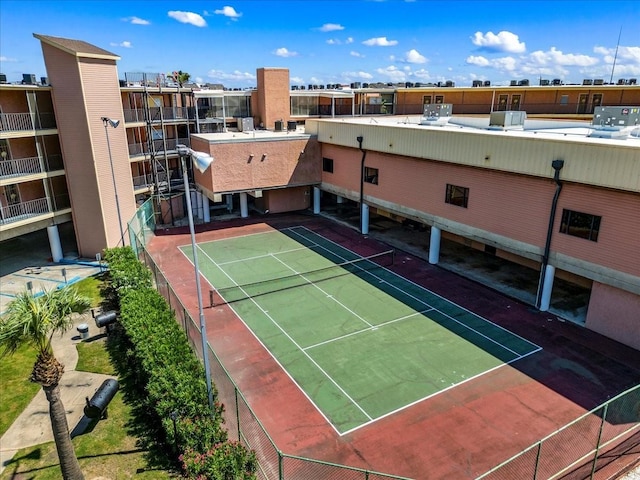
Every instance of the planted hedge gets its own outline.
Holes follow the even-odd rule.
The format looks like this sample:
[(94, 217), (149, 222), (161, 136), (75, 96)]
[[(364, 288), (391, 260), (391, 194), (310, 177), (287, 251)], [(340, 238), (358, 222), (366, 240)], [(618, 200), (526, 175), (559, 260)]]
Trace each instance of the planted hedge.
[(120, 305), (120, 323), (130, 346), (126, 351), (127, 384), (133, 386), (136, 396), (153, 415), (163, 433), (167, 449), (171, 445), (178, 448), (183, 470), (188, 478), (205, 478), (225, 480), (254, 480), (257, 464), (254, 453), (237, 442), (228, 441), (226, 430), (222, 426), (223, 405), (215, 401), (214, 412), (210, 412), (204, 369), (190, 347), (186, 336), (179, 326), (173, 313), (162, 296), (152, 287), (151, 272), (138, 261), (130, 247), (110, 249), (105, 252), (105, 258), (109, 265), (111, 284)]

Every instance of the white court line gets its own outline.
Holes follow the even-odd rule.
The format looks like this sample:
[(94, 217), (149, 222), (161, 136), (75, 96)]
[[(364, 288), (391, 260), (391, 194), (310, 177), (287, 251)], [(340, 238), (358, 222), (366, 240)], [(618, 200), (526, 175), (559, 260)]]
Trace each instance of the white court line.
[(273, 254), (273, 258), (281, 263), (295, 274), (298, 275), (305, 280), (308, 284), (313, 286), (320, 291), (330, 298), (336, 303), (357, 318), (370, 327), (374, 326), (361, 316), (345, 305), (337, 299), (332, 295), (325, 291), (320, 287), (316, 284), (315, 284), (305, 277), (305, 275), (298, 272)]
[(359, 410), (371, 421), (372, 417), (336, 382), (311, 356), (282, 328), (273, 317), (242, 289), (243, 288), (221, 268), (215, 262), (206, 252), (199, 247), (202, 252), (213, 264), (217, 266), (222, 273), (234, 283), (235, 283), (237, 287), (247, 295), (248, 299), (281, 331), (283, 335), (291, 341), (293, 345), (305, 355), (332, 384)]
[[(247, 261), (270, 257), (274, 254), (264, 254), (262, 255), (258, 255), (256, 256), (233, 260), (218, 263), (215, 265), (221, 266), (228, 265), (236, 263), (241, 263)], [(277, 254), (284, 253), (289, 253), (304, 250), (308, 250), (308, 248), (306, 247), (294, 248), (296, 249), (284, 250)]]
[(348, 337), (375, 330), (381, 327), (385, 326), (419, 315), (423, 315), (428, 312), (435, 309), (431, 308), (426, 310), (414, 313), (407, 315), (373, 326), (353, 332), (321, 342), (305, 347), (304, 350), (308, 350), (314, 348), (337, 341)]
[[(448, 314), (438, 309), (433, 307), (421, 299), (402, 291), (399, 287), (366, 270), (361, 269), (366, 273), (406, 295), (416, 300), (426, 306), (430, 307), (439, 312), (453, 321), (494, 343), (500, 347), (522, 358), (524, 356), (512, 350), (499, 342), (452, 317)], [(452, 305), (454, 305), (462, 310), (467, 312), (485, 322), (507, 332), (515, 337), (519, 338), (528, 344), (538, 348), (534, 351), (540, 351), (542, 348), (505, 328), (490, 321), (451, 301), (429, 290), (424, 287), (413, 282), (384, 267), (379, 266), (395, 276), (400, 278), (404, 281), (406, 281), (429, 293), (442, 299)], [(325, 239), (330, 242), (342, 249), (357, 255), (359, 255), (329, 239)], [(332, 251), (325, 247), (322, 247), (328, 252), (341, 258), (346, 261), (347, 259), (338, 253)], [(296, 228), (304, 229), (315, 235), (325, 238), (302, 225)], [(302, 234), (295, 232), (298, 235), (306, 239)]]

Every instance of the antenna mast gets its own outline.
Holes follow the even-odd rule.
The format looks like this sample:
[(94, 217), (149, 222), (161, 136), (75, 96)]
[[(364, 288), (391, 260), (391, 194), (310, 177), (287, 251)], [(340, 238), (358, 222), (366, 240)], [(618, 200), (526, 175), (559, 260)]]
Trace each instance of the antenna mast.
[(610, 82), (608, 83), (612, 84), (613, 83), (613, 79), (614, 71), (616, 63), (619, 45), (621, 36), (622, 27), (621, 25), (620, 29), (617, 43), (613, 62), (610, 80)]

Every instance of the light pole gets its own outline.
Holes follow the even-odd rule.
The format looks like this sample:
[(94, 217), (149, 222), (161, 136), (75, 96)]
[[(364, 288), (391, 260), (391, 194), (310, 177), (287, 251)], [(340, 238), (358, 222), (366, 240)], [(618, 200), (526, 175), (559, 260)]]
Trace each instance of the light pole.
[(186, 165), (186, 157), (191, 156), (194, 165), (202, 172), (206, 170), (214, 160), (211, 156), (202, 152), (197, 152), (179, 143), (176, 148), (180, 157), (182, 169), (186, 201), (192, 248), (194, 265), (196, 284), (200, 328), (206, 380), (209, 404), (212, 416), (214, 412), (213, 394), (211, 380), (211, 374), (207, 348), (206, 324), (203, 309), (203, 305), (199, 274), (198, 257), (195, 238), (195, 234), (192, 209)]
[(112, 156), (110, 146), (110, 141), (108, 131), (108, 125), (115, 129), (117, 128), (120, 122), (119, 120), (113, 120), (107, 117), (101, 117), (105, 130), (107, 142), (111, 172), (113, 184), (115, 195), (115, 199), (120, 231), (120, 241), (124, 247), (124, 234), (121, 215), (119, 203), (118, 196), (116, 181), (113, 164)]

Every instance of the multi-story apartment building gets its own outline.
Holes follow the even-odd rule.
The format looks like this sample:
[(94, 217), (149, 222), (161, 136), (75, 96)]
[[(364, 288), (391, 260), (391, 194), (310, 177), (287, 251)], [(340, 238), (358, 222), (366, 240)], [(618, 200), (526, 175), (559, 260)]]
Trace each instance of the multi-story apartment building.
[[(117, 74), (117, 55), (81, 41), (36, 35), (41, 42), (48, 75), (38, 85), (30, 74), (21, 85), (0, 84), (1, 212), (0, 239), (7, 239), (40, 229), (49, 228), (54, 261), (65, 247), (56, 242), (56, 224), (73, 221), (79, 255), (90, 258), (105, 248), (129, 242), (121, 231), (141, 200), (158, 193), (157, 223), (169, 224), (183, 216), (180, 162), (176, 146), (181, 143), (214, 156), (216, 161), (206, 173), (187, 172), (201, 193), (199, 212), (203, 222), (218, 211), (247, 217), (252, 208), (264, 214), (309, 209), (318, 214), (328, 203), (351, 204), (359, 208), (359, 229), (368, 232), (370, 214), (420, 225), (418, 233), (428, 245), (430, 262), (438, 263), (440, 242), (453, 241), (539, 272), (539, 287), (533, 303), (543, 311), (553, 299), (553, 278), (563, 278), (589, 291), (582, 322), (588, 327), (640, 350), (640, 261), (637, 234), (640, 229), (640, 144), (637, 123), (640, 88), (634, 81), (564, 85), (556, 81), (534, 86), (519, 81), (509, 86), (398, 85), (291, 86), (287, 69), (259, 68), (256, 88), (246, 91), (178, 84), (160, 74)], [(450, 104), (454, 116), (449, 120), (424, 115), (425, 105)], [(616, 107), (613, 114), (588, 124), (598, 106)], [(565, 120), (562, 124), (524, 120), (522, 113)]]

